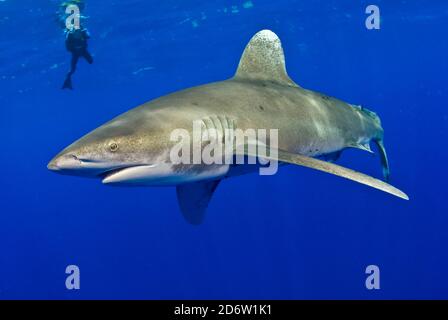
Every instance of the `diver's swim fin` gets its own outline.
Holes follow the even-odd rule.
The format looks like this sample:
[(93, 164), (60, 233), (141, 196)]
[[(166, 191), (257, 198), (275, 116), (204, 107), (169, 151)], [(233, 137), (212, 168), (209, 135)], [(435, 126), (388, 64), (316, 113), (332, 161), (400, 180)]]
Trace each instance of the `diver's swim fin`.
[(73, 90), (71, 78), (70, 74), (69, 76), (67, 76), (64, 82), (62, 89), (68, 89)]

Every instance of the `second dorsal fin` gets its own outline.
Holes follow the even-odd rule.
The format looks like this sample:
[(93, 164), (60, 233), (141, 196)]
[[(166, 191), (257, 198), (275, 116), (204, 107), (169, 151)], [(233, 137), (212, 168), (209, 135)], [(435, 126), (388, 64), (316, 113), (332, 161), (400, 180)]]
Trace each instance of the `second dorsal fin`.
[(276, 82), (285, 85), (298, 87), (289, 77), (286, 70), (284, 53), (280, 40), (276, 34), (269, 30), (263, 30), (255, 34), (246, 47), (239, 64), (235, 77), (237, 79), (260, 80)]

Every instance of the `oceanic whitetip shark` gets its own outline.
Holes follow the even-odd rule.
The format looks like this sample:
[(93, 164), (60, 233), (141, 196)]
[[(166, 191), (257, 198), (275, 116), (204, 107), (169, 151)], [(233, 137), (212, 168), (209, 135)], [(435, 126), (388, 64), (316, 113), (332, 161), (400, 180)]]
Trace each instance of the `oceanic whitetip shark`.
[[(333, 163), (344, 149), (354, 147), (371, 152), (368, 144), (373, 141), (378, 147), (385, 180), (389, 179), (389, 166), (383, 142), (383, 131), (379, 117), (375, 113), (320, 93), (304, 89), (291, 80), (286, 71), (283, 48), (277, 35), (267, 29), (257, 33), (246, 47), (234, 77), (224, 81), (202, 85), (170, 94), (144, 104), (117, 117), (96, 129), (60, 152), (48, 165), (49, 170), (64, 174), (101, 178), (103, 183), (113, 185), (176, 186), (178, 199), (182, 213), (189, 223), (196, 224), (201, 223), (210, 200), (220, 181), (226, 178), (253, 171), (249, 169), (241, 170), (241, 166), (224, 164), (173, 164), (170, 160), (170, 151), (175, 143), (169, 139), (172, 132), (180, 127), (192, 132), (192, 122), (200, 120), (206, 126), (224, 134), (224, 129), (278, 129), (278, 145), (275, 152), (265, 156), (264, 160), (278, 161), (282, 164), (293, 164), (322, 171), (367, 185), (407, 200), (408, 196), (396, 188), (380, 180)], [(257, 157), (247, 148), (242, 148), (246, 156)]]

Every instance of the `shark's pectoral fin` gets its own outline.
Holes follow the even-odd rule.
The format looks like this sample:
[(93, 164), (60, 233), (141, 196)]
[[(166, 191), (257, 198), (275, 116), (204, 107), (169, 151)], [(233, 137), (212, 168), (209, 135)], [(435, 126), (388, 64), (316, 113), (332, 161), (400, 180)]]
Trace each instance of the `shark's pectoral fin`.
[[(265, 159), (283, 162), (302, 166), (329, 173), (338, 176), (375, 188), (406, 200), (410, 199), (405, 193), (394, 187), (380, 180), (359, 172), (334, 164), (313, 158), (280, 150), (276, 150), (277, 156), (263, 156)], [(256, 154), (249, 154), (250, 148), (246, 148), (245, 153), (247, 155), (256, 157)]]
[(276, 34), (269, 30), (263, 30), (255, 34), (246, 47), (239, 64), (235, 77), (235, 79), (246, 80), (257, 80), (275, 82), (284, 85), (298, 87), (298, 86), (288, 75), (286, 70), (284, 53), (281, 42)]
[(198, 225), (202, 223), (205, 215), (206, 210), (214, 192), (219, 184), (220, 180), (214, 180), (212, 181), (203, 181), (179, 185), (176, 188), (179, 205), (183, 215), (188, 222), (195, 225)]

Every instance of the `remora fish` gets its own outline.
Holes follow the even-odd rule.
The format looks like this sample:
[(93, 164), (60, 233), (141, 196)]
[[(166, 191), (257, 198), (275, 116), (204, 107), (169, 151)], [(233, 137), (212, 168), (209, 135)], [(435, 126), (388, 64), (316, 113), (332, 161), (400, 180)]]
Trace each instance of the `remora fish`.
[[(191, 165), (173, 164), (170, 160), (170, 151), (174, 143), (169, 136), (176, 128), (184, 128), (192, 131), (192, 123), (199, 120), (207, 127), (222, 133), (227, 129), (278, 129), (278, 157), (267, 156), (266, 159), (304, 166), (336, 175), (370, 186), (407, 200), (407, 195), (387, 183), (355, 171), (315, 158), (319, 157), (335, 161), (345, 148), (354, 147), (370, 151), (369, 144), (372, 140), (378, 146), (385, 179), (389, 178), (389, 169), (383, 142), (383, 131), (379, 118), (375, 113), (322, 94), (301, 88), (287, 76), (283, 50), (279, 38), (270, 30), (262, 30), (254, 36), (245, 49), (235, 76), (228, 80), (204, 85), (177, 92), (146, 103), (119, 116), (96, 129), (62, 151), (47, 165), (49, 169), (58, 173), (101, 178), (104, 184), (157, 186), (162, 185), (175, 185), (181, 210), (188, 222), (195, 224), (201, 223), (212, 195), (221, 180), (246, 171), (235, 170), (235, 165), (201, 164)], [(255, 156), (245, 149), (249, 156)]]

